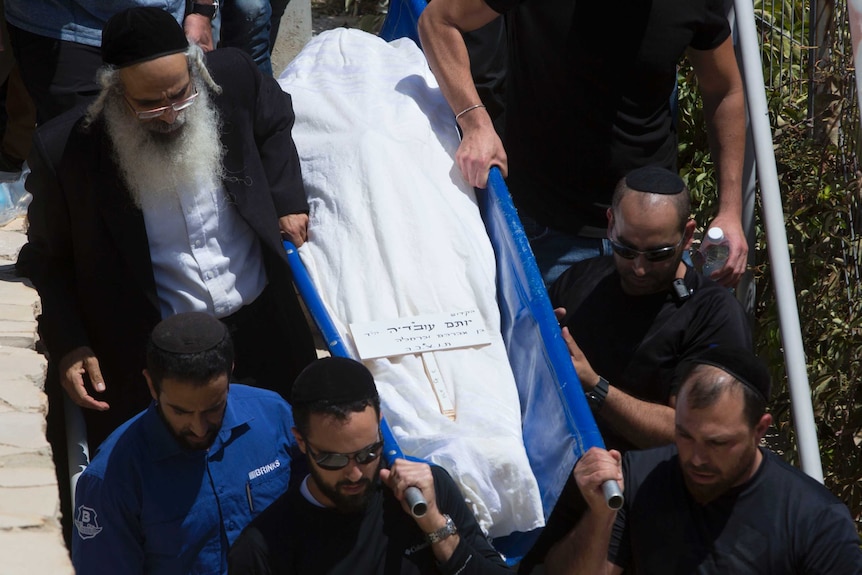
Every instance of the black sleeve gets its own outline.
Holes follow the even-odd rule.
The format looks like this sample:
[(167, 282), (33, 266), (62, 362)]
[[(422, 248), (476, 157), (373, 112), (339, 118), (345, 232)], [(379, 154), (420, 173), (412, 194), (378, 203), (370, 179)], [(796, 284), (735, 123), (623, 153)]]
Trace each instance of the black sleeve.
[(264, 188), (260, 184), (265, 179), (272, 204), (278, 217), (290, 214), (308, 212), (308, 206), (302, 178), (298, 154), (292, 135), (295, 118), (290, 95), (283, 91), (274, 78), (262, 74), (248, 54), (236, 48), (224, 48), (207, 53), (207, 64), (213, 77), (221, 85), (221, 92), (214, 95), (213, 101), (223, 115), (222, 141), (227, 149), (224, 160), (226, 172), (239, 171), (248, 179), (241, 187), (255, 190)]
[(501, 14), (509, 11), (525, 0), (485, 0), (486, 4), (495, 11)]
[(228, 556), (228, 575), (273, 575), (270, 566), (270, 556), (267, 541), (258, 529), (252, 524), (245, 529), (231, 547)]
[(567, 317), (561, 324), (565, 325), (568, 319), (580, 306), (602, 280), (615, 269), (612, 256), (591, 258), (577, 262), (561, 274), (548, 290), (549, 297), (553, 308), (565, 307), (567, 311)]
[[(700, 282), (690, 300), (686, 302), (685, 317), (689, 318), (687, 327), (682, 333), (682, 341), (679, 346), (680, 352), (676, 361), (678, 365), (689, 359), (697, 356), (713, 346), (733, 346), (753, 349), (751, 324), (742, 306), (726, 288), (704, 278), (699, 278)], [(689, 268), (686, 275), (698, 273)], [(670, 394), (675, 394), (677, 390), (673, 388)]]
[[(299, 496), (299, 491), (289, 489), (247, 525), (231, 547), (228, 554), (228, 575), (291, 575), (296, 571), (294, 553), (295, 547), (302, 544), (294, 529), (295, 526), (309, 525), (301, 509), (294, 507), (294, 497)], [(292, 467), (292, 477), (296, 470)]]
[(623, 471), (624, 483), (626, 487), (625, 500), (623, 507), (618, 510), (616, 519), (613, 526), (608, 549), (608, 560), (612, 563), (623, 568), (627, 568), (631, 562), (631, 548), (626, 519), (627, 510), (633, 502), (635, 494), (630, 488), (631, 484), (628, 480), (631, 476), (629, 469), (630, 457), (627, 455), (623, 457)]
[(549, 298), (554, 309), (565, 305), (565, 297), (569, 290), (572, 282), (572, 268), (570, 267), (561, 274), (548, 289)]
[(862, 573), (862, 550), (860, 550), (860, 540), (853, 521), (844, 503), (836, 502), (824, 507), (807, 528), (800, 528), (797, 533), (806, 540), (800, 544), (804, 554), (802, 572), (808, 575), (823, 575), (835, 573), (858, 575)]
[(450, 516), (458, 529), (460, 540), (452, 556), (445, 563), (439, 564), (441, 573), (462, 575), (479, 574), (512, 573), (500, 556), (490, 543), (466, 505), (459, 489), (447, 472), (442, 468), (432, 465), (431, 467), (435, 482), (435, 491), (438, 509)]
[(724, 42), (730, 35), (731, 32), (724, 0), (707, 0), (704, 7), (701, 19), (690, 44), (691, 48), (698, 50), (710, 50), (714, 49)]
[(274, 78), (261, 74), (254, 62), (247, 55), (243, 53), (257, 84), (254, 118), (254, 135), (260, 157), (265, 170), (278, 216), (281, 217), (288, 214), (305, 213), (309, 210), (301, 172), (300, 161), (292, 134), (295, 118), (291, 96), (283, 90)]
[(40, 331), (55, 361), (59, 361), (69, 351), (89, 344), (76, 304), (73, 241), (66, 195), (60, 183), (59, 169), (69, 138), (84, 111), (81, 107), (66, 113), (39, 127), (34, 137), (33, 144), (28, 160), (31, 172), (26, 181), (26, 189), (33, 197), (28, 212), (28, 241), (19, 254), (16, 266), (17, 272), (29, 278), (39, 293), (42, 304)]

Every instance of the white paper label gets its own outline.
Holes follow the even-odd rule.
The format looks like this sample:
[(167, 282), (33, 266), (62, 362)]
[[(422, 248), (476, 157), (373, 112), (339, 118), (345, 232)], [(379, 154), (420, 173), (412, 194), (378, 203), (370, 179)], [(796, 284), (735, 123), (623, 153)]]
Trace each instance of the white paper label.
[(486, 332), (483, 320), (477, 309), (472, 310), (422, 315), (396, 319), (354, 323), (350, 323), (350, 329), (361, 359), (369, 359), (467, 347), (490, 344), (490, 338)]

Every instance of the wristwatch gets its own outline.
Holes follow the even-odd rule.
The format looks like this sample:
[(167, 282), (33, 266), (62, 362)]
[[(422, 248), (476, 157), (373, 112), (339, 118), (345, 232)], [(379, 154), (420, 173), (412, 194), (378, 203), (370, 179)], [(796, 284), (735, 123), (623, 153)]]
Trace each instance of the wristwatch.
[(193, 14), (197, 14), (205, 16), (212, 20), (214, 19), (217, 13), (219, 5), (218, 0), (213, 0), (213, 4), (203, 4), (192, 1), (187, 1), (186, 15)]
[(443, 513), (443, 516), (446, 520), (446, 524), (439, 529), (425, 535), (427, 540), (431, 545), (437, 543), (449, 537), (458, 533), (457, 528), (449, 515)]
[(599, 380), (592, 390), (585, 393), (589, 405), (593, 413), (598, 413), (601, 409), (608, 395), (609, 383), (605, 378), (599, 376)]

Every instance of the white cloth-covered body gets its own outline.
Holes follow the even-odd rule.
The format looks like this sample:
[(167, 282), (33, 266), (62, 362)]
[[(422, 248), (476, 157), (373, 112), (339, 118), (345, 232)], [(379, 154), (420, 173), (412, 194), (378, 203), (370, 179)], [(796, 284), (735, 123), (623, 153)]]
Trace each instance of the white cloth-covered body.
[(410, 40), (387, 42), (362, 32), (341, 29), (322, 34), (311, 41), (280, 77), (281, 87), (292, 95), (296, 118), (293, 135), (297, 145), (310, 206), (309, 240), (299, 252), (349, 349), (356, 354), (347, 326), (351, 323), (478, 309), (493, 343), (472, 348), (432, 352), (449, 395), (455, 400), (456, 421), (442, 415), (420, 354), (366, 361), (376, 380), (387, 419), (404, 453), (438, 463), (452, 473), (480, 522), (492, 537), (532, 529), (543, 525), (542, 502), (522, 443), (519, 398), (502, 339), (496, 298), (494, 254), (481, 219), (473, 190), (464, 182), (452, 160), (459, 141), (452, 115), (420, 50)]

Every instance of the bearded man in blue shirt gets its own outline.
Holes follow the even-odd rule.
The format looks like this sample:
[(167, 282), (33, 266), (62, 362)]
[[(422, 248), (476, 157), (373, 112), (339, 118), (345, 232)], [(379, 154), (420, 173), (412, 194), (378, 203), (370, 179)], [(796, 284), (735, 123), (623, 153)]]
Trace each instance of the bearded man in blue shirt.
[(229, 331), (222, 322), (202, 312), (173, 315), (156, 326), (149, 338), (145, 376), (153, 401), (150, 407), (119, 427), (104, 443), (78, 481), (75, 500), (72, 557), (77, 574), (218, 574), (227, 572), (227, 550), (245, 526), (289, 487), (292, 453), (297, 447), (290, 431), (294, 420), (289, 406), (276, 392), (229, 383), (233, 359), (233, 348)]

